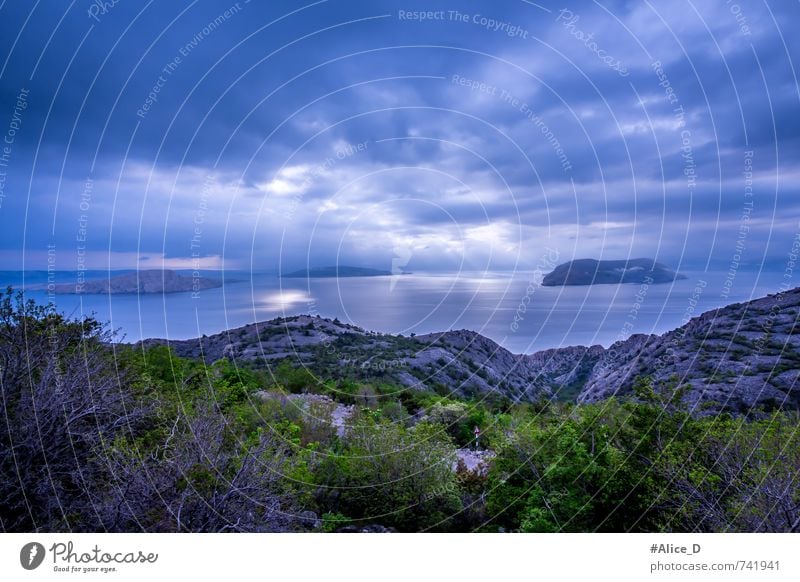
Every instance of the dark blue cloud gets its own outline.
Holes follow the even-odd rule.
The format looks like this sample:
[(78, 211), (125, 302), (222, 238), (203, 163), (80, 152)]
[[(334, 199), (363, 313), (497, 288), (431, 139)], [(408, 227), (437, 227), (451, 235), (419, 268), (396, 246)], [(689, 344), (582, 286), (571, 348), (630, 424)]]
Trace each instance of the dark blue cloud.
[(726, 260), (742, 219), (745, 151), (753, 151), (754, 221), (748, 240), (749, 259), (782, 257), (796, 229), (798, 173), (792, 164), (800, 148), (799, 99), (795, 63), (799, 42), (785, 23), (798, 19), (797, 4), (773, 2), (734, 9), (727, 3), (698, 6), (679, 0), (660, 3), (576, 2), (567, 7), (519, 2), (261, 2), (219, 0), (193, 3), (77, 0), (72, 5), (46, 0), (36, 5), (5, 2), (0, 10), (0, 140), (11, 127), (20, 90), (28, 91), (2, 178), (0, 254), (4, 267), (39, 266), (48, 243), (60, 248), (60, 268), (71, 268), (78, 246), (85, 243), (98, 265), (133, 266), (137, 253), (181, 264), (197, 252), (210, 261), (269, 269), (338, 260), (385, 266), (396, 252), (412, 249), (418, 268), (452, 268), (462, 263), (503, 269), (536, 256), (536, 249), (548, 243), (586, 255), (649, 254), (701, 264)]

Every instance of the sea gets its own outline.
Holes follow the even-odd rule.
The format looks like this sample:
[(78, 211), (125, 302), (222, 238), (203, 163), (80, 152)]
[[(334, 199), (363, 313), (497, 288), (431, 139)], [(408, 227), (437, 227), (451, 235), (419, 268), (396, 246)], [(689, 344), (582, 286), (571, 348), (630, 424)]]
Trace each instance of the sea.
[[(221, 278), (223, 286), (195, 293), (108, 295), (50, 295), (44, 287), (48, 282), (47, 271), (0, 271), (0, 284), (23, 290), (26, 297), (41, 303), (52, 302), (58, 310), (74, 318), (90, 314), (117, 332), (117, 341), (132, 342), (147, 338), (185, 339), (208, 335), (254, 322), (301, 314), (319, 315), (380, 332), (407, 335), (466, 329), (485, 335), (514, 353), (532, 353), (544, 349), (577, 345), (610, 345), (635, 333), (660, 334), (677, 327), (705, 311), (775, 293), (787, 287), (783, 271), (745, 270), (734, 271), (681, 271), (688, 278), (665, 284), (642, 284), (542, 287), (539, 271), (432, 273), (420, 273), (386, 276), (306, 279), (282, 278), (273, 273), (202, 271), (204, 277)], [(49, 280), (68, 284), (76, 282), (76, 272), (58, 271)], [(109, 277), (109, 271), (86, 271), (82, 275), (86, 280)]]

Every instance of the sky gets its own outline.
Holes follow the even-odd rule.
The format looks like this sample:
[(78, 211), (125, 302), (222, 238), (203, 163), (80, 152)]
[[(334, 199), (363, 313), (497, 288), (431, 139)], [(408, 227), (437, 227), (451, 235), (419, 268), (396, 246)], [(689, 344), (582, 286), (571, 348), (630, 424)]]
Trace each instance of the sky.
[(0, 10), (0, 269), (215, 268), (279, 271), (336, 264), (418, 271), (530, 270), (555, 251), (561, 259), (652, 257), (678, 269), (725, 268), (733, 261), (752, 266), (784, 264), (800, 229), (800, 96), (795, 65), (800, 63), (800, 41), (790, 26), (800, 18), (798, 2), (692, 2), (687, 0), (538, 3), (527, 1), (278, 1), (4, 0)]

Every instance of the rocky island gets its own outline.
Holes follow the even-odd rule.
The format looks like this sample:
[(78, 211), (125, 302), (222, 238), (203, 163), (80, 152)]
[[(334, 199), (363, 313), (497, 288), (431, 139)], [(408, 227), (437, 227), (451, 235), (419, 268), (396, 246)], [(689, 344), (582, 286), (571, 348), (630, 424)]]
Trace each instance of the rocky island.
[(639, 284), (644, 283), (653, 284), (666, 283), (687, 278), (668, 267), (651, 259), (640, 258), (636, 259), (612, 260), (578, 259), (559, 265), (544, 277), (542, 282), (542, 286), (575, 286), (601, 284), (623, 284), (630, 283)]
[(71, 284), (56, 284), (53, 289), (56, 294), (162, 294), (186, 292), (197, 292), (207, 289), (222, 287), (222, 280), (198, 276), (183, 275), (171, 270), (159, 270), (142, 270), (116, 275), (104, 279), (88, 280)]

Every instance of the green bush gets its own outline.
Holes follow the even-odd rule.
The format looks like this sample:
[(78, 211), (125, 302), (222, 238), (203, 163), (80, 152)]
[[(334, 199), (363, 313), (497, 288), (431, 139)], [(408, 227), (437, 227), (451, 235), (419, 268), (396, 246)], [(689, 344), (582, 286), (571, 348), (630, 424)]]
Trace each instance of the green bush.
[(328, 511), (346, 515), (362, 523), (378, 523), (396, 528), (402, 531), (418, 531), (428, 528), (446, 529), (442, 523), (460, 509), (460, 501), (454, 468), (455, 460), (453, 445), (437, 426), (421, 423), (411, 429), (383, 420), (376, 420), (371, 416), (361, 416), (346, 436), (341, 451), (324, 459), (316, 469), (316, 482), (321, 485), (317, 502)]

